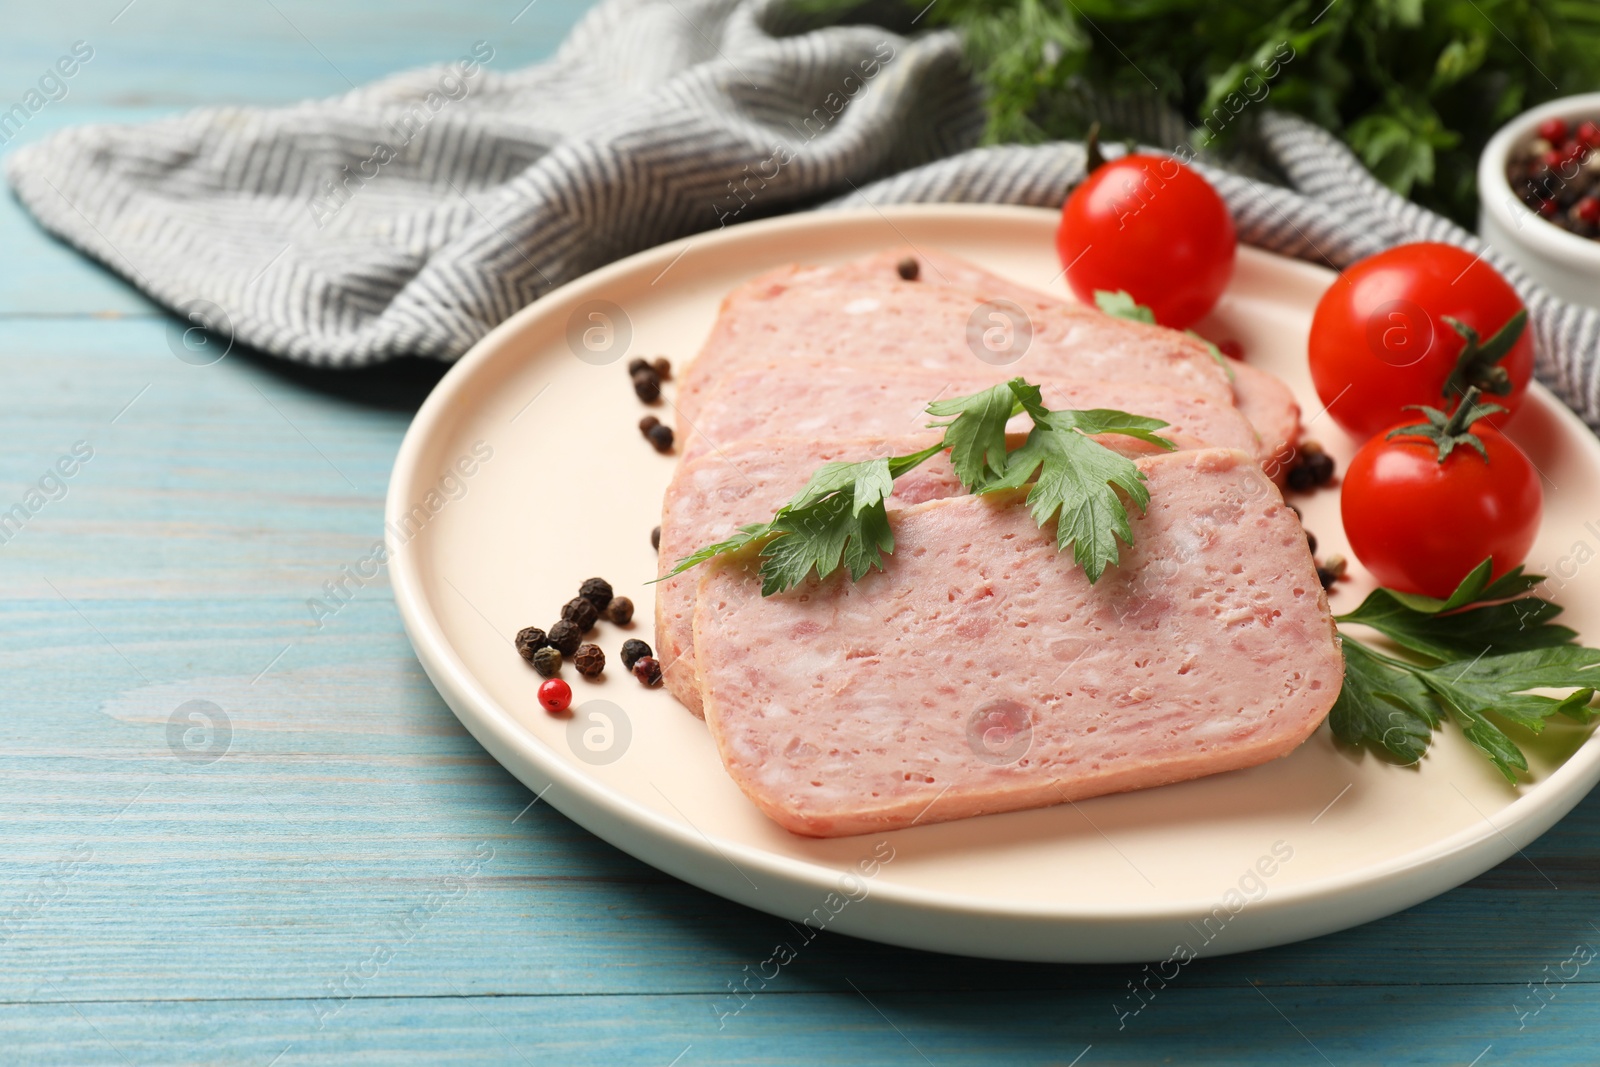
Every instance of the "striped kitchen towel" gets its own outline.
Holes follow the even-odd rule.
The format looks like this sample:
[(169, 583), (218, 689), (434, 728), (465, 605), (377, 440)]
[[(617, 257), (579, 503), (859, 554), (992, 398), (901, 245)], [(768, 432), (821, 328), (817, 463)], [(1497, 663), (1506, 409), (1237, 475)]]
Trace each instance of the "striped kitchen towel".
[[(1083, 172), (1083, 149), (1074, 144), (977, 148), (984, 118), (980, 93), (963, 69), (960, 42), (952, 33), (819, 23), (797, 0), (602, 0), (546, 64), (499, 71), (493, 40), (460, 43), (458, 60), (392, 77), (336, 98), (277, 109), (210, 108), (146, 125), (72, 128), (11, 155), (6, 173), (18, 197), (48, 229), (121, 273), (161, 303), (280, 357), (353, 367), (405, 354), (454, 359), (496, 324), (552, 288), (626, 254), (690, 233), (796, 209), (927, 201), (1058, 205)], [(1483, 253), (1528, 302), (1538, 344), (1540, 377), (1593, 426), (1600, 427), (1600, 312), (1560, 302), (1468, 232), (1386, 190), (1333, 136), (1299, 119), (1263, 109), (1259, 124), (1262, 161), (1289, 179), (1286, 187), (1200, 162), (1231, 207), (1245, 242), (1338, 266), (1400, 242), (1447, 240)], [(1156, 114), (1139, 126), (1158, 151), (1179, 148), (1186, 131), (1168, 115)]]

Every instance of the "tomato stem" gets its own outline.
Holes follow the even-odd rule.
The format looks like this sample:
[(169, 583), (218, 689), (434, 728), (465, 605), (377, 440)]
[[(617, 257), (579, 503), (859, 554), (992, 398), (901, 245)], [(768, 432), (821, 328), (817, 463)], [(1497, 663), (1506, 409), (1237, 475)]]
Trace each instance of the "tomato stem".
[(1526, 309), (1519, 309), (1499, 330), (1484, 342), (1474, 328), (1450, 316), (1442, 316), (1443, 320), (1463, 338), (1464, 344), (1456, 363), (1441, 389), (1443, 397), (1462, 396), (1472, 387), (1497, 396), (1507, 396), (1511, 391), (1512, 385), (1509, 374), (1500, 363), (1519, 339), (1525, 327), (1527, 316)]

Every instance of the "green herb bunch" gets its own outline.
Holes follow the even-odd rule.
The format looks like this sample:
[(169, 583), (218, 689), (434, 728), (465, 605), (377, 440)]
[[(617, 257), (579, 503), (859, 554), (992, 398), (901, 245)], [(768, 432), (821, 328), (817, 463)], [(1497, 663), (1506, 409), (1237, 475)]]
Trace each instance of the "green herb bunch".
[[(1262, 0), (964, 0), (898, 0), (900, 11), (850, 0), (798, 0), (817, 15), (889, 22), (895, 30), (947, 25), (963, 32), (968, 60), (987, 93), (989, 142), (1027, 142), (1084, 137), (1092, 121), (1100, 120), (1106, 138), (1158, 139), (1150, 128), (1118, 127), (1116, 101), (1158, 103), (1190, 125), (1193, 146), (1244, 152), (1254, 111), (1266, 106), (1301, 114), (1341, 136), (1376, 175), (1394, 190), (1470, 226), (1475, 216), (1475, 159), (1493, 131), (1520, 110), (1560, 95), (1600, 88), (1600, 4), (1578, 0), (1306, 0), (1287, 4)], [(1222, 107), (1227, 122), (1208, 121)]]

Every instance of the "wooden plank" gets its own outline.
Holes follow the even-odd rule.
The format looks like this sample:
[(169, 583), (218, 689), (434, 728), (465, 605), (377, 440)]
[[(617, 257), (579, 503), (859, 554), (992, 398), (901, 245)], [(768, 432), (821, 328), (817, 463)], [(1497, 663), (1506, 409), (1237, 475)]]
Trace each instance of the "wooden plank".
[(1449, 991), (1407, 986), (1283, 989), (1242, 984), (1230, 988), (1186, 990), (1117, 1029), (1117, 1020), (1100, 996), (1041, 990), (922, 995), (872, 990), (757, 998), (740, 1015), (719, 1020), (704, 996), (375, 998), (351, 1000), (42, 1003), (0, 1006), (0, 1039), (22, 1063), (241, 1064), (361, 1063), (631, 1065), (922, 1065), (987, 1067), (997, 1063), (1110, 1065), (1191, 1064), (1265, 1065), (1430, 1064), (1571, 1064), (1590, 1061), (1586, 1050), (1572, 1044), (1572, 1027), (1600, 1013), (1600, 988), (1570, 985), (1519, 1031), (1515, 987), (1478, 986)]

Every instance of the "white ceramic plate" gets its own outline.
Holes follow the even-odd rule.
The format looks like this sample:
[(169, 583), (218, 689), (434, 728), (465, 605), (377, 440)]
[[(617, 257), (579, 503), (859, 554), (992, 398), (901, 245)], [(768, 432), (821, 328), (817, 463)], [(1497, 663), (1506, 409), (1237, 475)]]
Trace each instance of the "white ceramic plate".
[[(897, 245), (944, 249), (1035, 287), (1066, 294), (1053, 249), (1053, 211), (928, 205), (865, 213), (811, 214), (743, 225), (650, 250), (591, 274), (538, 301), (489, 334), (442, 381), (418, 413), (397, 458), (386, 506), (395, 596), (422, 665), (462, 722), (495, 758), (564, 814), (635, 857), (716, 894), (789, 919), (896, 944), (988, 957), (1065, 961), (1157, 960), (1241, 951), (1333, 932), (1407, 907), (1453, 887), (1508, 858), (1566, 814), (1600, 778), (1600, 744), (1578, 727), (1556, 723), (1539, 739), (1518, 736), (1534, 770), (1530, 783), (1514, 789), (1449, 726), (1420, 766), (1406, 769), (1335, 745), (1325, 726), (1292, 756), (1251, 770), (1071, 805), (835, 840), (796, 838), (761, 816), (723, 772), (705, 727), (662, 690), (646, 690), (621, 668), (617, 654), (626, 636), (653, 640), (651, 531), (675, 460), (652, 452), (635, 427), (645, 409), (630, 391), (627, 358), (665, 354), (681, 367), (697, 352), (725, 292), (755, 273), (787, 263), (842, 260)], [(1540, 389), (1508, 429), (1546, 475), (1547, 516), (1529, 563), (1544, 573), (1576, 573), (1556, 594), (1577, 630), (1600, 636), (1600, 568), (1579, 565), (1600, 546), (1600, 447), (1578, 420)], [(1201, 332), (1242, 342), (1250, 362), (1278, 373), (1296, 389), (1314, 436), (1344, 463), (1353, 445), (1320, 411), (1305, 368), (1306, 332), (1317, 297), (1335, 276), (1317, 267), (1242, 248), (1235, 280)], [(638, 605), (631, 633), (603, 623), (598, 638), (611, 664), (601, 682), (584, 682), (569, 668), (578, 713), (570, 722), (545, 715), (534, 698), (539, 680), (509, 644), (519, 627), (550, 624), (584, 577), (604, 576)], [(1298, 500), (1325, 553), (1345, 551), (1335, 490)], [(568, 333), (594, 327), (590, 346), (608, 343), (597, 307), (612, 318), (611, 352), (577, 359)], [(1337, 592), (1335, 610), (1353, 608), (1371, 585), (1360, 573)]]

